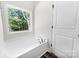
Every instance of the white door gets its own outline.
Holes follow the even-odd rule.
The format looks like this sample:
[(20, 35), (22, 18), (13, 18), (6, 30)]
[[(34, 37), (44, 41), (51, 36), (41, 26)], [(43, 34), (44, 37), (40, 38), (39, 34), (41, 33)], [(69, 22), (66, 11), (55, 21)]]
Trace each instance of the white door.
[(78, 29), (76, 25), (77, 25), (77, 2), (66, 2), (60, 1), (62, 2), (54, 2), (54, 12), (53, 27), (53, 50), (57, 55), (58, 53), (59, 57), (72, 57), (73, 51), (74, 38), (77, 36), (77, 31)]

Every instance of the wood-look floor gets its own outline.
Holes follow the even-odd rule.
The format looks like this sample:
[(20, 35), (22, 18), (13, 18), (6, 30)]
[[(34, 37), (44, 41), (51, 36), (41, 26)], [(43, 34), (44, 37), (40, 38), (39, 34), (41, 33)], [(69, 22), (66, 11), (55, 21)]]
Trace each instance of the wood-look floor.
[(53, 53), (46, 52), (45, 54), (40, 57), (41, 58), (57, 58), (57, 56)]

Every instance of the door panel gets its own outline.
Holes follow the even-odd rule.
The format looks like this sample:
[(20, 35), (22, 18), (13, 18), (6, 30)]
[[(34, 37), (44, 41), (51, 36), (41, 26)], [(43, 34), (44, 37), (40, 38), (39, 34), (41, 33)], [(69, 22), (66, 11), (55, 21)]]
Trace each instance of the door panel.
[(56, 49), (60, 50), (61, 51), (66, 53), (64, 54), (68, 54), (66, 55), (71, 56), (72, 52), (72, 50), (73, 46), (72, 48), (73, 40), (72, 38), (61, 35), (58, 35), (57, 33), (56, 38), (56, 44), (55, 45)]
[[(75, 3), (72, 3), (72, 2), (69, 3), (69, 2), (58, 3), (56, 6), (57, 9), (56, 9), (56, 12), (57, 12), (57, 18), (56, 21), (57, 23), (56, 23), (56, 26), (58, 28), (72, 29), (72, 28), (75, 28), (75, 25), (76, 25), (76, 20), (75, 19), (76, 19), (76, 7), (75, 7)], [(64, 4), (63, 4), (64, 3)], [(64, 19), (64, 20), (63, 20)]]
[(54, 7), (55, 5), (54, 9), (54, 13), (53, 26), (54, 27), (53, 30), (53, 36), (54, 50), (57, 49), (55, 50), (61, 51), (61, 54), (63, 51), (64, 54), (70, 57), (72, 57), (73, 50), (73, 46), (74, 38), (76, 37), (77, 33), (76, 29), (77, 30), (76, 26), (77, 24), (77, 16), (76, 18), (77, 14), (77, 3), (75, 2), (64, 2), (60, 1), (62, 2), (55, 2)]
[(73, 51), (72, 57), (78, 58), (77, 57), (79, 58), (79, 45), (78, 41), (79, 43), (79, 38), (75, 38), (74, 40)]

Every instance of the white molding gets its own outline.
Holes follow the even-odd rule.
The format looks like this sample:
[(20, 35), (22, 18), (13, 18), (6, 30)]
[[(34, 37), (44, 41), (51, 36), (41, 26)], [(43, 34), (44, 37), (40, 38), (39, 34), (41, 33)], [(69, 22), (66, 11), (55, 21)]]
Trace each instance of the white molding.
[(48, 50), (47, 50), (43, 52), (39, 57), (39, 58), (45, 54)]

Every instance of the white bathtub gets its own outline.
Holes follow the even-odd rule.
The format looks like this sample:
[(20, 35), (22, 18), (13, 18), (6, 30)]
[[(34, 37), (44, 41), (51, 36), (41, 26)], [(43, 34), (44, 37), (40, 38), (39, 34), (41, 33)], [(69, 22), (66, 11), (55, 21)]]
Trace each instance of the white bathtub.
[(42, 56), (48, 49), (48, 43), (46, 42), (42, 44), (37, 44), (37, 46), (35, 47), (31, 47), (33, 48), (29, 49), (28, 53), (27, 51), (24, 53), (19, 55), (17, 58), (40, 58), (40, 56)]

